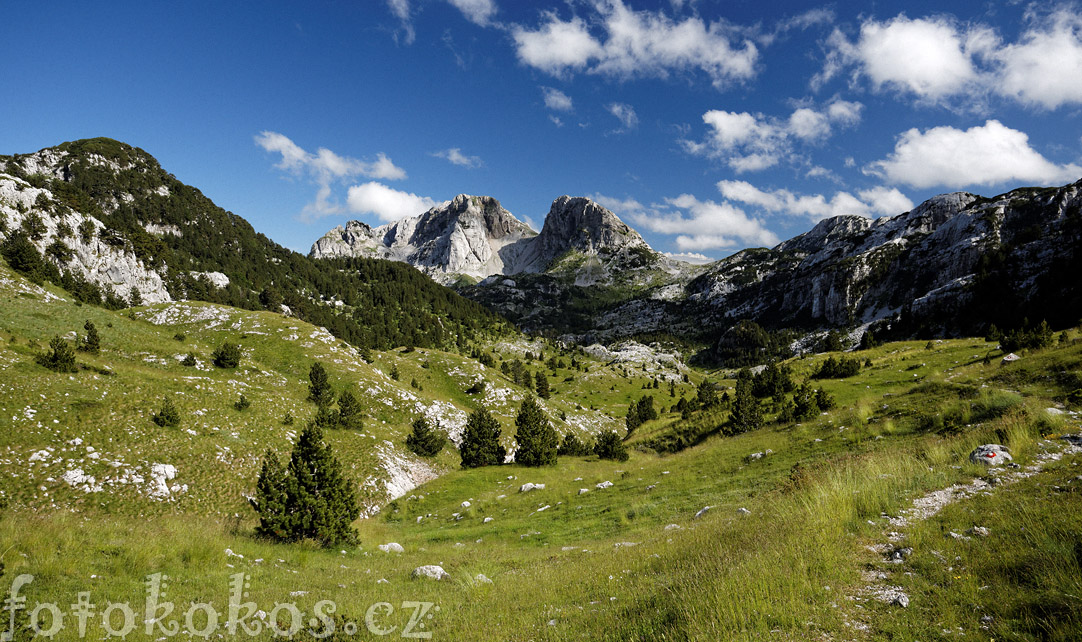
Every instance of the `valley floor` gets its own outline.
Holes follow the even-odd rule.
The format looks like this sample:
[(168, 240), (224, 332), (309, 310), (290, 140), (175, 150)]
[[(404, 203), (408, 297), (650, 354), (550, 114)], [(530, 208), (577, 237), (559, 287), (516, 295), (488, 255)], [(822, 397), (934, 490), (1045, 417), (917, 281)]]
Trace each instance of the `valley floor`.
[[(462, 389), (476, 376), (484, 377), (508, 438), (511, 413), (524, 392), (495, 370), (454, 354), (423, 350), (381, 353), (365, 364), (346, 347), (291, 318), (191, 304), (198, 315), (156, 324), (149, 319), (171, 307), (149, 307), (130, 315), (75, 305), (4, 274), (0, 297), (0, 485), (9, 504), (0, 515), (3, 594), (24, 574), (34, 578), (20, 589), (29, 604), (15, 619), (25, 624), (36, 605), (53, 603), (65, 616), (56, 639), (104, 640), (124, 625), (124, 603), (132, 607), (132, 639), (189, 638), (206, 627), (212, 638), (272, 639), (270, 619), (286, 627), (295, 606), (303, 624), (334, 602), (335, 639), (393, 639), (429, 632), (434, 640), (1073, 640), (1082, 635), (1082, 469), (1077, 444), (1061, 437), (1079, 433), (1079, 416), (1065, 402), (1059, 374), (1082, 371), (1082, 345), (1076, 338), (1003, 367), (983, 339), (889, 344), (857, 354), (871, 363), (850, 379), (821, 381), (839, 407), (800, 423), (776, 423), (736, 436), (711, 435), (679, 453), (662, 455), (639, 446), (680, 424), (679, 413), (664, 412), (632, 435), (629, 462), (563, 457), (555, 467), (502, 466), (461, 471), (450, 449), (428, 464), (436, 476), (386, 504), (386, 460), (392, 455), (411, 461), (400, 446), (411, 419), (433, 408), (449, 421), (479, 403)], [(256, 516), (246, 505), (264, 449), (286, 451), (297, 429), (281, 422), (286, 411), (305, 421), (306, 372), (313, 359), (324, 361), (335, 378), (369, 394), (364, 434), (336, 431), (327, 438), (354, 478), (372, 481), (365, 499), (382, 510), (356, 523), (360, 544), (327, 550), (310, 544), (280, 545), (253, 537)], [(647, 388), (667, 407), (704, 377), (730, 385), (732, 373), (631, 366), (583, 357), (587, 370), (561, 369), (546, 407), (563, 430), (591, 433), (615, 423)], [(103, 330), (105, 348), (100, 356), (78, 355), (92, 369), (59, 376), (32, 361), (52, 335), (80, 329), (88, 316)], [(231, 372), (181, 366), (174, 355), (194, 351), (202, 361), (224, 337), (243, 342), (248, 367)], [(929, 430), (923, 420), (995, 400), (998, 413), (948, 430)], [(1005, 444), (1021, 468), (990, 470), (967, 460), (975, 445)], [(253, 614), (234, 635), (226, 627), (233, 582), (241, 573)], [(185, 420), (178, 428), (161, 429), (148, 420), (165, 394), (175, 394)], [(175, 609), (159, 623), (146, 611), (148, 575), (168, 577), (160, 602)], [(162, 497), (152, 497), (154, 463), (175, 466)], [(413, 578), (414, 568), (439, 564), (450, 576), (442, 581)], [(75, 606), (83, 592), (95, 607), (81, 635)], [(808, 377), (825, 357), (791, 361), (795, 377)], [(949, 488), (970, 488), (929, 511), (927, 497)], [(649, 382), (665, 376), (679, 383), (673, 398)], [(524, 345), (493, 342), (487, 348), (508, 358)], [(232, 409), (241, 391), (254, 403), (249, 411)], [(42, 627), (53, 620), (45, 606), (35, 616)], [(216, 629), (205, 619), (211, 611), (221, 616)], [(527, 481), (545, 488), (521, 492)], [(78, 467), (82, 480), (64, 477)], [(394, 542), (403, 552), (380, 550)]]

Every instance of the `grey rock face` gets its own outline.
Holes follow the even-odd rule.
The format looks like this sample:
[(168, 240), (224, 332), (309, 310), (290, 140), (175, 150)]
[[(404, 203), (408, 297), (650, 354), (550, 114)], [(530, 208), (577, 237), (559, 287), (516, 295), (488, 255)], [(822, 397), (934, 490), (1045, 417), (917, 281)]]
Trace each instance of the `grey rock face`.
[(460, 195), (418, 216), (375, 228), (358, 221), (334, 228), (314, 244), (310, 253), (313, 258), (348, 256), (366, 256), (407, 262), (443, 283), (455, 282), (461, 274), (481, 281), (491, 276), (560, 270), (581, 285), (608, 281), (617, 272), (660, 262), (662, 257), (652, 250), (639, 234), (610, 211), (587, 198), (563, 196), (553, 202), (541, 232), (537, 234), (490, 197)]

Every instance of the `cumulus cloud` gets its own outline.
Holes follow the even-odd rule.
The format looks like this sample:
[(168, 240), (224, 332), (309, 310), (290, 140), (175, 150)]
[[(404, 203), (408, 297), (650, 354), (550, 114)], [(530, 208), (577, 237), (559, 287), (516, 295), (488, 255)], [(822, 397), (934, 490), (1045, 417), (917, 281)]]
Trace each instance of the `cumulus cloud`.
[(398, 18), (401, 24), (403, 32), (403, 40), (405, 44), (411, 44), (415, 38), (415, 32), (411, 21), (409, 0), (387, 0), (388, 7), (393, 15)]
[(466, 18), (472, 22), (481, 26), (487, 26), (497, 11), (497, 6), (494, 0), (449, 0), (447, 1), (462, 12)]
[(998, 95), (1026, 104), (1050, 109), (1082, 103), (1082, 18), (1073, 9), (1060, 7), (1044, 14), (1028, 11), (1025, 18), (1026, 27), (1016, 42), (1005, 42), (999, 32), (987, 25), (963, 24), (944, 16), (911, 19), (903, 14), (886, 21), (866, 20), (855, 38), (851, 39), (837, 28), (829, 38), (823, 69), (813, 78), (812, 87), (817, 88), (848, 70), (851, 81), (868, 80), (873, 91), (892, 91), (932, 103), (975, 103), (987, 96)]
[(625, 103), (612, 103), (607, 106), (607, 110), (615, 117), (619, 120), (622, 126), (621, 132), (625, 132), (636, 128), (638, 124), (638, 117), (633, 107)]
[(545, 107), (551, 110), (569, 112), (573, 110), (573, 103), (571, 97), (558, 89), (547, 87), (542, 87), (544, 98)]
[(708, 200), (701, 200), (689, 194), (682, 194), (674, 198), (666, 198), (663, 203), (646, 206), (633, 199), (624, 200), (595, 194), (591, 198), (641, 229), (668, 236), (673, 236), (676, 247), (682, 252), (699, 252), (712, 249), (733, 249), (749, 246), (772, 246), (778, 243), (778, 237), (766, 227), (762, 221), (748, 216), (743, 210), (728, 203), (718, 203)]
[(286, 136), (276, 132), (264, 131), (254, 137), (256, 144), (268, 152), (281, 154), (281, 160), (274, 166), (283, 171), (306, 178), (318, 186), (315, 200), (305, 207), (301, 217), (308, 219), (340, 213), (342, 208), (332, 197), (332, 184), (359, 176), (384, 180), (400, 180), (406, 178), (406, 172), (395, 164), (384, 153), (378, 153), (374, 161), (365, 161), (339, 155), (328, 149), (320, 147), (314, 154), (306, 151)]
[(1082, 167), (1074, 164), (1056, 164), (1048, 160), (1030, 146), (1027, 134), (1005, 126), (997, 120), (988, 120), (984, 125), (962, 130), (947, 126), (935, 127), (923, 132), (915, 128), (901, 134), (892, 153), (885, 159), (873, 163), (865, 170), (894, 182), (921, 188), (944, 186), (995, 185), (1008, 182), (1024, 182), (1042, 184), (1056, 184), (1070, 182), (1082, 177)]
[(431, 153), (432, 156), (444, 159), (455, 165), (467, 168), (474, 168), (481, 167), (483, 163), (481, 158), (477, 156), (468, 156), (463, 154), (460, 148), (451, 148), (449, 149)]
[(668, 257), (680, 261), (696, 265), (700, 265), (714, 262), (715, 259), (709, 257), (703, 254), (694, 252), (681, 252), (677, 253), (663, 252)]
[(836, 100), (821, 108), (799, 107), (788, 118), (782, 119), (744, 112), (739, 113), (713, 109), (703, 114), (703, 120), (710, 131), (703, 141), (681, 141), (688, 152), (721, 159), (739, 173), (766, 169), (791, 156), (796, 143), (814, 143), (827, 139), (837, 127), (849, 127), (859, 122), (863, 107), (862, 103)]
[(878, 187), (862, 191), (856, 196), (844, 191), (837, 192), (830, 198), (820, 194), (810, 195), (799, 195), (785, 189), (766, 191), (754, 186), (747, 182), (723, 180), (716, 185), (725, 199), (745, 204), (769, 213), (779, 213), (818, 220), (841, 215), (857, 215), (870, 217), (878, 215), (895, 215), (912, 209), (913, 203), (903, 194), (895, 188)]
[(421, 214), (437, 204), (433, 199), (394, 189), (378, 182), (373, 181), (350, 187), (348, 191), (347, 203), (351, 212), (359, 214), (372, 214), (384, 221), (395, 221)]
[(759, 51), (750, 40), (740, 38), (735, 29), (721, 21), (707, 23), (696, 15), (677, 21), (660, 11), (635, 11), (625, 6), (622, 0), (609, 0), (592, 4), (593, 15), (590, 23), (577, 16), (565, 21), (552, 11), (542, 14), (542, 23), (533, 29), (516, 24), (511, 30), (519, 61), (556, 77), (580, 71), (622, 78), (641, 77), (666, 77), (670, 72), (696, 70), (707, 74), (718, 87), (753, 77)]
[(1000, 93), (1028, 104), (1037, 104), (1051, 110), (1063, 105), (1082, 103), (1082, 17), (1074, 12), (1061, 9), (1044, 19), (1032, 18), (1030, 28), (1025, 31), (1018, 42), (1004, 46), (996, 51), (994, 57), (999, 66), (997, 87)]

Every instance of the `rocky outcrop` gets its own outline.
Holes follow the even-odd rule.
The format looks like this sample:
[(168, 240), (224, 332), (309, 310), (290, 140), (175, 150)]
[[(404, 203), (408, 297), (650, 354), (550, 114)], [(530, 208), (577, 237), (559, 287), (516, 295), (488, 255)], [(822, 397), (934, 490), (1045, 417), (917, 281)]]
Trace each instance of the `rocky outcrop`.
[(505, 209), (494, 198), (460, 195), (418, 216), (375, 228), (358, 221), (351, 221), (330, 231), (313, 245), (310, 254), (313, 258), (345, 256), (365, 256), (406, 262), (444, 283), (453, 282), (461, 275), (482, 279), (492, 274), (517, 273), (524, 242), (536, 236), (535, 232)]
[[(72, 270), (88, 281), (96, 284), (107, 292), (111, 291), (125, 300), (130, 300), (135, 289), (144, 303), (158, 303), (172, 300), (159, 271), (140, 260), (125, 244), (117, 245), (106, 242), (101, 233), (105, 226), (95, 217), (74, 210), (60, 203), (48, 189), (34, 187), (20, 178), (0, 172), (0, 212), (5, 218), (9, 232), (20, 229), (28, 218), (41, 222), (42, 234), (30, 240), (42, 254), (55, 241), (60, 241), (71, 250), (71, 259), (61, 263), (56, 259), (50, 259), (66, 270)], [(33, 169), (48, 170), (49, 163), (64, 158), (52, 149), (27, 157), (25, 163)]]
[(541, 232), (537, 234), (490, 197), (461, 195), (416, 217), (375, 228), (357, 220), (335, 228), (313, 244), (310, 254), (313, 258), (364, 256), (402, 261), (411, 264), (442, 283), (455, 283), (464, 275), (479, 281), (491, 276), (549, 272), (579, 285), (612, 282), (615, 277), (646, 267), (669, 267), (666, 259), (651, 249), (638, 233), (619, 219), (615, 214), (587, 198), (562, 196), (553, 202)]

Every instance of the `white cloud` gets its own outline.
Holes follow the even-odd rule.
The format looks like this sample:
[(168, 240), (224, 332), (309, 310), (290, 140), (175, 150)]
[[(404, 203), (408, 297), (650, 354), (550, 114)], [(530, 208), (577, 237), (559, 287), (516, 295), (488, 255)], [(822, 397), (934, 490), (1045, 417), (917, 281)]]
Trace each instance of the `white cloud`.
[(281, 154), (281, 160), (274, 165), (279, 169), (300, 176), (305, 176), (318, 186), (315, 200), (306, 206), (301, 216), (306, 219), (340, 213), (342, 207), (331, 199), (333, 183), (359, 176), (384, 180), (400, 180), (406, 178), (406, 172), (395, 164), (383, 153), (377, 154), (376, 160), (369, 162), (339, 155), (328, 149), (320, 147), (314, 154), (306, 151), (284, 135), (276, 132), (264, 131), (254, 137), (255, 142), (266, 151)]
[(1034, 25), (1023, 34), (1019, 42), (1002, 47), (993, 56), (1000, 66), (997, 90), (1004, 95), (1013, 97), (1023, 103), (1040, 105), (1048, 109), (1054, 109), (1062, 105), (1082, 103), (1082, 18), (1077, 13), (1061, 9), (1043, 21), (1034, 20)]
[(492, 18), (498, 10), (494, 0), (447, 0), (458, 9), (472, 22), (481, 26), (487, 26)]
[(550, 114), (549, 116), (550, 120), (554, 123), (556, 127), (560, 128), (564, 126), (564, 122), (559, 117)]
[(411, 193), (394, 189), (375, 181), (349, 187), (347, 201), (351, 212), (359, 214), (372, 214), (384, 221), (395, 221), (419, 215), (438, 204), (434, 200)]
[(567, 21), (559, 20), (554, 13), (547, 13), (547, 24), (535, 31), (529, 31), (519, 26), (513, 27), (512, 34), (520, 61), (545, 72), (558, 76), (572, 69), (580, 69), (586, 66), (590, 60), (599, 57), (602, 52), (601, 46), (590, 34), (585, 22), (578, 18)]
[(573, 110), (573, 103), (571, 97), (558, 89), (547, 87), (541, 87), (544, 94), (544, 100), (546, 108), (556, 111), (562, 111), (569, 112)]
[(622, 131), (628, 131), (637, 127), (638, 123), (638, 118), (634, 108), (630, 105), (623, 103), (612, 103), (607, 106), (608, 111), (622, 123)]
[(673, 198), (665, 199), (665, 203), (640, 212), (629, 214), (629, 218), (637, 225), (660, 234), (676, 236), (675, 242), (678, 249), (685, 252), (724, 248), (731, 249), (741, 246), (772, 246), (778, 243), (778, 237), (765, 227), (761, 221), (750, 217), (742, 210), (727, 203), (718, 203), (708, 200), (702, 201), (689, 194), (683, 194)]
[(406, 44), (411, 44), (415, 38), (415, 32), (410, 17), (410, 9), (409, 0), (386, 0), (391, 13), (397, 17), (401, 23), (405, 35), (403, 39)]
[(609, 0), (591, 5), (596, 14), (590, 24), (597, 25), (598, 35), (594, 35), (586, 21), (576, 16), (565, 22), (553, 12), (544, 12), (541, 25), (532, 29), (520, 25), (513, 27), (512, 34), (520, 61), (539, 70), (558, 76), (585, 69), (592, 73), (624, 78), (639, 77), (665, 77), (672, 71), (699, 70), (707, 74), (718, 87), (753, 77), (758, 56), (757, 47), (749, 39), (740, 42), (735, 30), (722, 21), (707, 23), (697, 16), (676, 20), (659, 11), (635, 11), (626, 7), (622, 0)]
[(1061, 106), (1082, 104), (1082, 19), (1075, 9), (1062, 6), (1043, 14), (1030, 10), (1025, 17), (1026, 28), (1015, 42), (1006, 42), (996, 29), (980, 24), (963, 25), (950, 18), (941, 16), (911, 19), (903, 14), (884, 22), (868, 20), (861, 25), (859, 34), (853, 41), (837, 28), (828, 40), (823, 70), (811, 80), (815, 89), (849, 69), (852, 80), (867, 79), (874, 91), (888, 90), (915, 97), (920, 101), (977, 105), (988, 96), (999, 95), (1025, 104), (1053, 110)]
[(1048, 160), (1030, 146), (1026, 133), (1003, 126), (998, 120), (989, 120), (984, 125), (962, 130), (947, 126), (937, 127), (922, 132), (914, 128), (901, 134), (892, 153), (885, 159), (871, 164), (866, 171), (887, 178), (890, 182), (907, 184), (919, 188), (946, 186), (953, 188), (972, 185), (995, 185), (1008, 182), (1023, 182), (1043, 184), (1058, 184), (1077, 180), (1082, 174), (1082, 168), (1074, 164), (1058, 165)]
[(474, 168), (481, 167), (483, 163), (481, 158), (477, 156), (468, 156), (463, 154), (460, 148), (451, 148), (449, 149), (431, 153), (432, 156), (444, 159), (455, 165), (467, 168)]
[(664, 254), (668, 257), (680, 261), (696, 265), (700, 265), (714, 262), (716, 260), (703, 254), (694, 252), (683, 252), (675, 253), (665, 252)]
[(773, 166), (792, 155), (794, 142), (815, 143), (828, 138), (836, 127), (849, 127), (859, 122), (863, 104), (836, 99), (821, 109), (799, 107), (786, 119), (773, 118), (760, 114), (741, 113), (713, 110), (703, 113), (703, 120), (710, 130), (706, 139), (701, 142), (681, 141), (688, 152), (722, 159), (738, 173), (765, 169)]
[(836, 192), (829, 200), (823, 195), (798, 195), (786, 189), (764, 191), (744, 181), (733, 181), (723, 180), (716, 185), (726, 200), (734, 201), (758, 208), (769, 213), (781, 213), (793, 216), (802, 216), (817, 220), (842, 215), (857, 215), (870, 217), (876, 215), (894, 215), (912, 209), (913, 203), (895, 188), (878, 187), (859, 192), (859, 198), (845, 191)]

